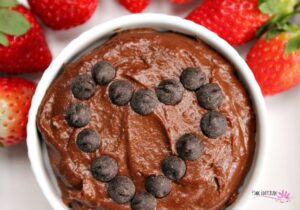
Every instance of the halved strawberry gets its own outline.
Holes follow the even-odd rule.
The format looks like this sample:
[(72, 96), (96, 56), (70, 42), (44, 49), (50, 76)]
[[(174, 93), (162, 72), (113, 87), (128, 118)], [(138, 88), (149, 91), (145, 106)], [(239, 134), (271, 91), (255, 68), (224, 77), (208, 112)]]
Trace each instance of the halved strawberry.
[(31, 104), (31, 100), (35, 90), (36, 86), (34, 83), (20, 78), (0, 78), (0, 146), (10, 146), (18, 143), (26, 139), (26, 127), (28, 115), (29, 108)]

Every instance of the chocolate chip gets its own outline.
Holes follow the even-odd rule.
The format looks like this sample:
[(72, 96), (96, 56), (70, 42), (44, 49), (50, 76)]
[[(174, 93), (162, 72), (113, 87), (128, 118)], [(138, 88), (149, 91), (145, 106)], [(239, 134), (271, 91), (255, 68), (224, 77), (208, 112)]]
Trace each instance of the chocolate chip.
[(99, 134), (95, 131), (91, 129), (88, 128), (83, 130), (77, 135), (76, 143), (80, 150), (86, 153), (91, 153), (98, 149), (100, 146), (101, 142)]
[(168, 156), (168, 157), (164, 159), (162, 166), (162, 170), (165, 176), (170, 179), (173, 180), (180, 180), (185, 174), (186, 170), (186, 166), (184, 161), (180, 158), (176, 156)]
[(116, 74), (116, 71), (114, 67), (109, 63), (105, 61), (99, 61), (93, 66), (92, 70), (92, 74), (95, 81), (98, 85), (105, 85), (112, 81), (114, 78)]
[(184, 89), (181, 83), (178, 81), (170, 79), (166, 79), (168, 80), (164, 80), (161, 82), (160, 83), (156, 89), (156, 94), (159, 101), (167, 105), (175, 105), (179, 103), (182, 99), (184, 91)]
[(92, 161), (91, 169), (93, 177), (98, 180), (103, 182), (107, 182), (110, 181), (117, 175), (118, 171), (118, 167), (117, 163), (114, 159), (109, 156), (105, 155), (102, 156), (97, 158)]
[(223, 114), (215, 111), (210, 111), (206, 113), (205, 113), (202, 118), (200, 124), (201, 129), (202, 131), (207, 137), (212, 138), (216, 138), (222, 135), (226, 132), (227, 126), (227, 121)]
[(148, 177), (147, 176), (145, 183), (145, 189), (150, 193), (157, 198), (162, 198), (166, 196), (170, 193), (172, 185), (172, 183), (169, 179), (164, 176), (160, 175), (152, 175)]
[(199, 158), (203, 152), (203, 144), (195, 135), (188, 133), (190, 134), (185, 134), (179, 138), (179, 139), (176, 144), (176, 149), (178, 154), (182, 159), (187, 160), (195, 160)]
[(149, 193), (145, 192), (140, 192), (142, 193), (136, 193), (134, 197), (131, 202), (131, 206), (132, 210), (155, 210), (156, 208), (157, 203), (155, 197), (153, 196)]
[(206, 109), (210, 110), (214, 110), (218, 108), (221, 104), (224, 98), (224, 96), (221, 89), (218, 84), (212, 83), (211, 84), (207, 84), (202, 86), (197, 90), (196, 95), (197, 93), (197, 98), (199, 105)]
[(206, 76), (205, 73), (200, 70), (200, 69), (192, 67), (187, 67), (189, 68), (184, 69), (180, 77), (180, 80), (184, 87), (188, 90), (194, 91), (201, 87), (201, 86), (205, 84), (206, 80)]
[(75, 103), (77, 104), (71, 104), (66, 110), (65, 114), (65, 118), (69, 125), (73, 127), (77, 127), (77, 128), (86, 126), (89, 122), (91, 117), (91, 112), (89, 108), (85, 105), (80, 103)]
[(71, 85), (71, 89), (73, 94), (75, 98), (82, 100), (85, 100), (89, 98), (94, 94), (96, 86), (92, 78), (88, 75), (79, 75), (72, 80)]
[(108, 193), (111, 198), (116, 202), (120, 204), (123, 204), (129, 202), (133, 197), (135, 193), (135, 188), (134, 184), (131, 179), (125, 176), (116, 176), (108, 185)]
[(137, 113), (143, 115), (147, 115), (154, 111), (154, 110), (158, 104), (158, 101), (154, 91), (153, 91), (149, 89), (141, 89), (135, 92), (130, 103), (133, 110)]
[(132, 84), (130, 82), (123, 80), (117, 80), (112, 83), (109, 88), (109, 97), (113, 104), (120, 106), (124, 106), (124, 105), (128, 104), (128, 103), (132, 97), (134, 89)]

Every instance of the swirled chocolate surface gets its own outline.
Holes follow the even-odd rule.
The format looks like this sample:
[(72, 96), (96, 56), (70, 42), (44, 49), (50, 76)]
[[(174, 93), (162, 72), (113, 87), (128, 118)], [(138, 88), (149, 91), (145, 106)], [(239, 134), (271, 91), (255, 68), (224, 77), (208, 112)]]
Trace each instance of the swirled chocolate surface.
[[(73, 62), (63, 66), (62, 72), (51, 85), (47, 92), (39, 109), (37, 120), (39, 130), (47, 145), (50, 161), (61, 189), (64, 202), (71, 208), (75, 210), (122, 210), (131, 209), (130, 203), (118, 204), (108, 196), (107, 184), (96, 180), (91, 174), (91, 161), (102, 155), (109, 155), (118, 162), (118, 175), (131, 177), (138, 193), (144, 191), (145, 177), (162, 174), (161, 168), (162, 162), (168, 155), (177, 155), (176, 148), (176, 142), (184, 133), (192, 133), (202, 140), (204, 147), (201, 157), (196, 160), (186, 162), (186, 174), (178, 181), (172, 182), (172, 191), (165, 197), (157, 200), (157, 210), (195, 210), (222, 209), (234, 201), (237, 195), (237, 190), (242, 183), (252, 161), (255, 145), (254, 137), (255, 129), (255, 118), (248, 94), (236, 75), (233, 66), (216, 52), (200, 40), (180, 34), (169, 32), (159, 32), (149, 29), (136, 29), (118, 33), (100, 46), (82, 56)], [(207, 110), (199, 106), (195, 92), (184, 90), (182, 99), (177, 105), (166, 105), (160, 102), (153, 113), (146, 116), (140, 115), (133, 111), (129, 105), (117, 106), (112, 103), (108, 96), (108, 85), (102, 86), (97, 85), (94, 95), (88, 99), (80, 101), (89, 107), (91, 111), (90, 122), (83, 128), (74, 128), (69, 126), (65, 119), (65, 110), (71, 104), (79, 101), (71, 93), (71, 83), (74, 77), (83, 74), (91, 74), (91, 69), (95, 63), (102, 60), (108, 62), (116, 68), (116, 79), (128, 80), (133, 86), (135, 90), (142, 88), (155, 89), (162, 80), (169, 79), (179, 80), (181, 72), (188, 67), (197, 67), (206, 74), (207, 82), (219, 84), (225, 99), (217, 110), (225, 116), (228, 124), (225, 134), (215, 139), (210, 139), (203, 134), (199, 126), (201, 118)], [(101, 147), (92, 153), (83, 153), (76, 144), (76, 135), (85, 128), (91, 128), (97, 131), (101, 137)]]

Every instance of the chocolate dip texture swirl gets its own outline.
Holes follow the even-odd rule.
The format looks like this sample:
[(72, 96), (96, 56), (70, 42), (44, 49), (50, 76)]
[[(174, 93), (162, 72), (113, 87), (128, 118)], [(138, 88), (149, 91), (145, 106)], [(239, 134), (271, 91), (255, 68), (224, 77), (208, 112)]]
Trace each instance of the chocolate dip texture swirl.
[[(82, 56), (73, 62), (63, 66), (61, 73), (51, 85), (46, 94), (40, 106), (37, 121), (38, 128), (47, 146), (50, 161), (62, 193), (63, 201), (73, 210), (124, 210), (131, 209), (130, 202), (123, 204), (118, 204), (111, 199), (107, 191), (108, 183), (96, 180), (93, 176), (91, 170), (92, 161), (102, 156), (106, 155), (113, 158), (118, 164), (118, 176), (127, 176), (133, 181), (136, 192), (145, 192), (145, 179), (152, 175), (163, 175), (162, 168), (162, 163), (167, 156), (173, 155), (177, 156), (176, 143), (183, 134), (192, 133), (204, 144), (202, 154), (197, 160), (185, 161), (186, 167), (185, 175), (179, 180), (173, 181), (170, 193), (165, 197), (156, 199), (156, 210), (215, 210), (224, 208), (235, 200), (238, 190), (251, 164), (255, 147), (255, 118), (248, 94), (236, 75), (233, 66), (216, 52), (200, 40), (173, 32), (160, 32), (150, 29), (135, 29), (118, 33), (100, 46)], [(183, 96), (180, 102), (174, 105), (158, 104), (152, 113), (144, 116), (133, 111), (130, 105), (117, 106), (111, 102), (108, 91), (110, 84), (95, 86), (94, 95), (81, 99), (76, 98), (72, 93), (72, 81), (79, 75), (92, 75), (91, 69), (98, 61), (105, 61), (111, 64), (116, 70), (115, 80), (126, 80), (132, 85), (134, 90), (145, 89), (155, 90), (161, 81), (171, 79), (179, 81), (182, 70), (191, 67), (195, 67), (205, 74), (206, 83), (218, 84), (224, 96), (223, 103), (215, 110), (226, 117), (227, 125), (225, 133), (217, 138), (209, 138), (200, 130), (200, 122), (204, 114), (208, 111), (199, 105), (195, 91), (184, 89)], [(65, 113), (68, 106), (79, 102), (90, 108), (90, 118), (88, 124), (82, 127), (71, 127), (66, 120)], [(101, 145), (91, 152), (82, 152), (76, 143), (76, 137), (85, 129), (91, 129), (97, 132), (101, 139)]]

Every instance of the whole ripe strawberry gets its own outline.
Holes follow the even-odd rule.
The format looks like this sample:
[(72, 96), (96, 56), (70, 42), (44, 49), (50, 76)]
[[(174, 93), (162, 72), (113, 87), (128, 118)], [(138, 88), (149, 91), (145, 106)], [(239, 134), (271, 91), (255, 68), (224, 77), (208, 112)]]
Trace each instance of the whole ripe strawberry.
[(190, 3), (194, 1), (195, 0), (170, 0), (170, 2), (179, 4)]
[[(52, 59), (52, 57), (46, 42), (41, 28), (36, 20), (29, 10), (22, 6), (18, 5), (12, 1), (10, 5), (8, 0), (4, 1), (0, 0), (0, 19), (4, 20), (0, 22), (0, 72), (13, 73), (22, 73), (43, 71), (48, 67)], [(2, 3), (7, 1), (7, 4)]]
[(48, 26), (53, 29), (66, 29), (80, 25), (86, 22), (90, 18), (97, 8), (98, 0), (54, 0), (56, 1), (50, 0), (28, 0), (28, 2), (34, 14), (35, 14)]
[(209, 29), (217, 34), (228, 42), (233, 45), (238, 45), (242, 44), (251, 39), (255, 36), (255, 32), (267, 21), (269, 21), (270, 15), (262, 13), (259, 8), (258, 0), (205, 0), (201, 5), (189, 14), (186, 18), (199, 24)]
[(16, 144), (25, 140), (26, 136), (26, 127), (28, 115), (28, 111), (30, 106), (32, 97), (34, 93), (36, 85), (29, 81), (19, 78), (0, 78), (0, 146), (10, 146)]
[(133, 13), (139, 13), (143, 11), (150, 3), (150, 0), (119, 0), (119, 3), (122, 5), (128, 10)]
[(288, 89), (296, 85), (300, 82), (300, 30), (293, 26), (293, 29), (288, 31), (274, 29), (270, 31), (259, 39), (250, 50), (247, 56), (247, 62), (254, 74), (256, 79), (259, 84), (264, 95), (273, 95), (280, 92)]

